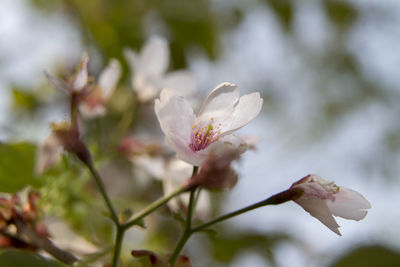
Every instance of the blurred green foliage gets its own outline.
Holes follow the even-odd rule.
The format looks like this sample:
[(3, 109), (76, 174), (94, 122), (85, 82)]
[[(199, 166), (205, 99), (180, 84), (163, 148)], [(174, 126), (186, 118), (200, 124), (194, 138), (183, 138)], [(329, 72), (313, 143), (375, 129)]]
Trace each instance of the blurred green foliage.
[(11, 88), (12, 91), (14, 108), (19, 109), (31, 111), (35, 109), (38, 105), (37, 97), (30, 91), (21, 90), (18, 88)]
[(34, 175), (34, 166), (36, 151), (36, 146), (30, 143), (16, 143), (12, 144), (0, 144), (0, 192), (14, 193), (29, 185), (37, 188), (43, 182)]
[(236, 230), (231, 227), (227, 227), (222, 231), (218, 231), (218, 234), (214, 235), (210, 235), (210, 239), (212, 246), (210, 249), (214, 259), (218, 262), (223, 263), (225, 267), (233, 263), (233, 262), (237, 256), (245, 252), (249, 252), (256, 253), (262, 257), (265, 261), (266, 265), (276, 265), (275, 258), (272, 250), (280, 241), (291, 240), (289, 236), (282, 233), (270, 234), (239, 230)]
[(61, 0), (49, 2), (41, 0), (31, 0), (39, 9), (47, 11), (64, 11), (72, 17), (75, 22), (81, 25), (82, 32), (84, 39), (88, 45), (95, 45), (105, 58), (115, 57), (122, 59), (122, 48), (127, 47), (139, 49), (147, 37), (149, 27), (153, 27), (155, 33), (167, 35), (171, 43), (171, 52), (173, 60), (173, 68), (181, 68), (186, 66), (185, 50), (189, 47), (196, 46), (204, 50), (210, 58), (214, 59), (219, 53), (219, 37), (223, 29), (237, 24), (241, 17), (239, 11), (227, 9), (225, 13), (215, 16), (211, 8), (211, 2), (206, 0), (195, 0), (191, 1), (181, 0), (141, 0), (125, 1), (103, 0), (90, 1), (68, 0)]
[(391, 249), (377, 245), (373, 246), (367, 246), (358, 248), (353, 250), (348, 253), (331, 265), (331, 267), (352, 267), (356, 266), (371, 267), (391, 267), (400, 266), (400, 253), (396, 252)]
[(67, 265), (60, 263), (53, 260), (45, 259), (37, 254), (35, 253), (15, 251), (5, 251), (0, 254), (0, 262), (2, 267), (62, 267)]

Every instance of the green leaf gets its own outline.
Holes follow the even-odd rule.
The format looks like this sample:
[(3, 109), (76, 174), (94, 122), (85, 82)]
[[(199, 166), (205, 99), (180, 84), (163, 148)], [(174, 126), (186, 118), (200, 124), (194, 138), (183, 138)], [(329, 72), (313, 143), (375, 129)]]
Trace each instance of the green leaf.
[(16, 143), (12, 144), (0, 144), (0, 192), (14, 193), (24, 188), (25, 186), (30, 185), (34, 187), (37, 187), (41, 185), (41, 181), (35, 177), (33, 169), (34, 169), (35, 155), (36, 148), (35, 145), (28, 143)]
[(17, 88), (12, 88), (13, 101), (13, 105), (15, 109), (33, 110), (38, 106), (38, 102), (35, 95), (32, 92), (21, 90)]
[(63, 264), (52, 260), (47, 260), (36, 254), (28, 252), (12, 251), (7, 251), (1, 254), (0, 255), (0, 262), (2, 267), (20, 267), (24, 266), (35, 267), (60, 267), (67, 266)]
[(400, 266), (400, 254), (397, 252), (387, 248), (380, 246), (364, 246), (356, 249), (350, 252), (346, 255), (336, 261), (331, 267), (351, 267), (355, 266), (372, 267), (376, 266), (383, 267)]

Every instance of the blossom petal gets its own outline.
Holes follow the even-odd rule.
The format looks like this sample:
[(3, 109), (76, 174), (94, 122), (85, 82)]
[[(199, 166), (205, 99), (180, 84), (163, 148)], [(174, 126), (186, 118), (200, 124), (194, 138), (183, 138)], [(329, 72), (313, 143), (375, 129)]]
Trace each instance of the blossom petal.
[(178, 137), (175, 135), (166, 135), (166, 141), (169, 146), (176, 152), (178, 158), (182, 160), (195, 166), (201, 166), (201, 165), (206, 159), (208, 155), (201, 153), (197, 153), (192, 151), (187, 143), (187, 141)]
[(201, 125), (205, 125), (210, 122), (210, 119), (213, 118), (215, 123), (221, 123), (221, 130), (231, 125), (232, 115), (235, 109), (234, 107), (239, 99), (239, 93), (234, 84), (226, 82), (219, 85), (214, 89), (210, 93), (202, 105), (198, 114), (197, 122)]
[(331, 213), (325, 201), (324, 200), (316, 199), (309, 199), (301, 197), (299, 199), (295, 200), (296, 203), (303, 207), (303, 209), (310, 213), (310, 215), (316, 218), (331, 230), (336, 233), (336, 234), (341, 235), (340, 231), (338, 230), (339, 226), (334, 218)]
[(136, 72), (137, 69), (140, 64), (139, 55), (134, 51), (130, 48), (124, 48), (123, 50), (123, 54), (128, 63), (128, 64), (130, 68), (131, 72)]
[(175, 71), (167, 74), (164, 79), (162, 83), (163, 87), (166, 88), (172, 89), (174, 91), (179, 95), (184, 96), (188, 96), (192, 94), (196, 89), (196, 80), (194, 75), (189, 71)]
[(341, 187), (340, 191), (335, 195), (335, 201), (328, 201), (327, 204), (333, 215), (348, 219), (354, 220), (358, 221), (362, 219), (367, 215), (366, 209), (372, 208), (371, 207), (370, 203), (359, 193), (353, 190), (344, 188)]
[(133, 89), (135, 92), (138, 98), (141, 102), (147, 102), (152, 100), (156, 97), (159, 92), (159, 87), (157, 83), (153, 80), (152, 80), (145, 76), (139, 73), (135, 75), (134, 75), (132, 79)]
[(99, 117), (106, 115), (107, 111), (105, 106), (103, 104), (99, 104), (95, 106), (91, 106), (86, 103), (87, 102), (82, 102), (79, 106), (79, 110), (81, 114), (84, 118), (88, 118), (88, 119), (92, 118)]
[(58, 163), (61, 159), (61, 154), (60, 147), (61, 149), (61, 144), (59, 140), (54, 134), (50, 134), (49, 136), (45, 138), (38, 148), (37, 155), (37, 159), (35, 167), (35, 172), (38, 174), (42, 174), (51, 167)]
[(189, 149), (189, 144), (191, 136), (191, 127), (194, 123), (195, 120), (195, 116), (191, 106), (183, 97), (177, 95), (172, 91), (168, 89), (163, 89), (160, 95), (160, 99), (155, 100), (155, 112), (158, 119), (161, 127), (164, 133), (168, 136), (173, 136), (180, 139), (185, 140), (186, 144)]
[(144, 154), (142, 155), (136, 156), (132, 158), (132, 162), (134, 163), (135, 167), (140, 168), (147, 172), (149, 174), (154, 178), (158, 180), (162, 180), (165, 170), (165, 161), (163, 158), (159, 157), (154, 157)]
[(75, 76), (72, 84), (73, 90), (78, 91), (82, 90), (87, 83), (88, 79), (87, 62), (88, 64), (89, 57), (88, 59), (88, 54), (85, 52), (82, 57), (79, 67), (78, 71)]
[(158, 77), (165, 73), (168, 67), (169, 63), (169, 49), (167, 41), (163, 38), (159, 36), (153, 36), (145, 43), (144, 47), (141, 52), (140, 57), (140, 66), (134, 71), (139, 71), (148, 76), (154, 77)]
[(247, 145), (245, 141), (240, 137), (236, 135), (229, 135), (219, 139), (218, 141), (210, 145), (210, 146), (203, 150), (196, 152), (203, 155), (204, 153), (204, 157), (207, 157), (207, 155), (213, 155), (216, 157), (218, 157), (228, 153), (237, 153), (241, 154), (247, 150)]
[(102, 93), (102, 99), (104, 100), (108, 100), (111, 96), (120, 78), (121, 74), (121, 66), (118, 60), (114, 59), (111, 59), (109, 64), (108, 65), (102, 72), (99, 77), (99, 80), (98, 84)]
[(232, 115), (232, 119), (230, 127), (225, 128), (221, 128), (225, 131), (222, 131), (221, 136), (227, 135), (235, 131), (244, 126), (254, 119), (260, 112), (262, 107), (263, 101), (258, 92), (253, 93), (241, 96), (238, 102)]

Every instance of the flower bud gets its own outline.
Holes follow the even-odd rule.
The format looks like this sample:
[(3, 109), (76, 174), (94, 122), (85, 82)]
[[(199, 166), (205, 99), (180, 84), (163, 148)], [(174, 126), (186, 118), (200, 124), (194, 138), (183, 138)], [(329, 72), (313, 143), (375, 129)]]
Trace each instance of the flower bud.
[(59, 142), (65, 150), (76, 155), (82, 162), (87, 163), (91, 163), (91, 157), (90, 153), (85, 144), (81, 141), (80, 136), (79, 128), (78, 127), (78, 123), (76, 122), (71, 125), (65, 122), (57, 124), (52, 122), (51, 126), (53, 130), (53, 134), (55, 135)]
[(186, 186), (189, 190), (196, 187), (201, 186), (207, 189), (229, 189), (233, 187), (237, 183), (238, 177), (237, 173), (233, 170), (231, 166), (231, 162), (238, 159), (240, 155), (239, 151), (233, 149), (231, 150), (227, 150), (227, 152), (218, 157), (214, 157), (211, 153), (204, 163), (201, 167), (199, 173), (191, 177), (187, 182)]
[(366, 209), (372, 208), (371, 207), (370, 203), (359, 193), (350, 189), (337, 186), (335, 183), (327, 181), (316, 175), (308, 175), (293, 184), (288, 191), (291, 192), (298, 190), (303, 192), (301, 195), (293, 200), (307, 211), (312, 216), (316, 218), (338, 235), (341, 235), (340, 231), (338, 230), (339, 226), (333, 216), (338, 216), (347, 219), (359, 221), (367, 215)]

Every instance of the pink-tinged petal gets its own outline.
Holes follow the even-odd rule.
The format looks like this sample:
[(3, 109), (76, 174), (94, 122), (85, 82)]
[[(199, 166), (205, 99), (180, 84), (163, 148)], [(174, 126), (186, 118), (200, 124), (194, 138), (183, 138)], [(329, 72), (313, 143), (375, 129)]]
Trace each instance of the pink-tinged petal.
[(339, 226), (334, 218), (325, 201), (324, 200), (316, 199), (309, 199), (302, 197), (298, 198), (300, 199), (295, 200), (296, 203), (300, 205), (303, 209), (310, 213), (310, 215), (314, 217), (320, 221), (331, 230), (336, 233), (336, 234), (341, 235), (340, 231), (338, 230)]
[(53, 134), (50, 134), (49, 136), (45, 138), (43, 142), (39, 145), (37, 153), (35, 169), (36, 174), (42, 174), (51, 167), (58, 163), (61, 159), (61, 143), (57, 137)]
[(176, 153), (178, 158), (182, 160), (195, 166), (201, 166), (201, 165), (206, 159), (208, 155), (207, 155), (200, 153), (193, 152), (188, 145), (186, 141), (186, 140), (180, 138), (175, 135), (170, 135), (166, 134), (166, 139), (165, 139), (167, 143)]
[(168, 88), (171, 89), (179, 95), (184, 96), (189, 96), (195, 92), (196, 88), (196, 80), (194, 75), (189, 71), (175, 71), (167, 74), (164, 78), (162, 84), (164, 88)]
[(73, 85), (72, 83), (73, 90), (78, 91), (82, 90), (87, 83), (88, 79), (87, 62), (88, 64), (89, 57), (88, 59), (88, 54), (85, 52), (83, 55), (77, 72), (76, 75), (73, 80)]
[(50, 74), (46, 71), (44, 71), (46, 77), (53, 86), (58, 89), (65, 92), (65, 93), (69, 93), (70, 88), (69, 87), (66, 82), (57, 78)]
[(372, 206), (362, 195), (355, 191), (348, 189), (338, 187), (335, 183), (327, 181), (316, 175), (308, 175), (293, 184), (289, 190), (297, 189), (301, 189), (302, 195), (294, 201), (300, 205), (313, 216), (318, 219), (336, 233), (340, 235), (337, 224), (332, 222), (332, 215), (342, 217), (346, 219), (359, 220), (363, 219), (367, 213), (364, 209), (368, 209)]
[(121, 66), (118, 60), (114, 59), (111, 59), (109, 64), (108, 65), (102, 72), (99, 77), (99, 81), (98, 84), (102, 93), (102, 99), (106, 101), (110, 98), (117, 85), (121, 75)]
[(235, 107), (234, 113), (232, 115), (232, 119), (231, 123), (228, 127), (223, 129), (221, 136), (227, 135), (235, 131), (244, 126), (254, 119), (260, 112), (262, 107), (263, 101), (258, 92), (249, 94), (240, 97), (239, 101)]
[(217, 157), (221, 156), (227, 153), (240, 153), (240, 154), (246, 151), (247, 149), (247, 145), (243, 139), (238, 136), (234, 135), (230, 135), (221, 138), (217, 141), (205, 149), (197, 152), (197, 153), (202, 154), (204, 154), (204, 157), (211, 154)]
[(205, 125), (209, 123), (211, 118), (213, 118), (213, 121), (218, 124), (221, 123), (221, 129), (225, 128), (226, 126), (231, 125), (232, 115), (235, 109), (234, 107), (239, 99), (239, 93), (234, 84), (225, 82), (219, 85), (214, 89), (212, 90), (203, 103), (198, 114), (197, 122), (201, 125)]
[(167, 41), (163, 38), (158, 36), (153, 36), (145, 43), (144, 47), (141, 52), (140, 57), (140, 66), (134, 71), (140, 72), (147, 76), (154, 77), (159, 77), (165, 73), (168, 67), (169, 63), (169, 49)]
[(155, 100), (155, 112), (158, 119), (161, 127), (164, 133), (168, 136), (176, 138), (183, 140), (186, 144), (188, 148), (191, 140), (191, 134), (192, 126), (195, 120), (195, 116), (191, 106), (183, 97), (177, 95), (172, 91), (168, 89), (163, 89), (160, 95), (160, 99)]
[(99, 104), (94, 106), (89, 105), (85, 102), (82, 102), (79, 107), (79, 110), (82, 116), (85, 118), (91, 119), (92, 118), (105, 116), (107, 112), (106, 108), (103, 104)]
[(353, 190), (341, 187), (339, 192), (335, 196), (335, 201), (328, 201), (327, 204), (333, 215), (348, 219), (354, 220), (358, 221), (364, 218), (367, 214), (366, 209), (370, 209), (371, 207), (370, 203), (359, 193)]

